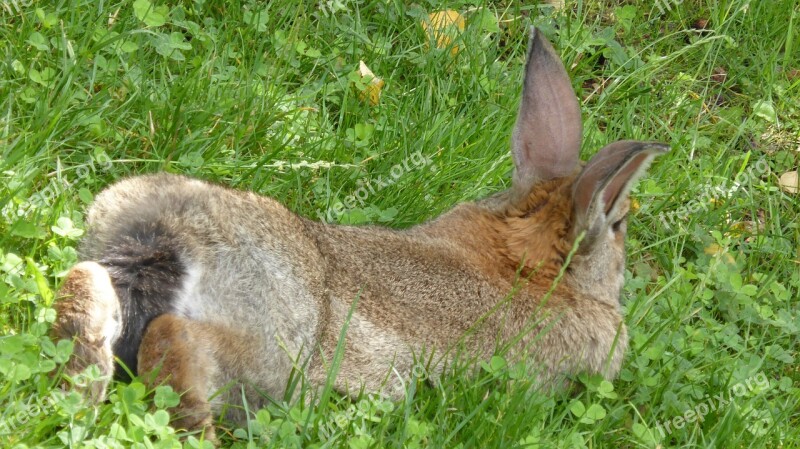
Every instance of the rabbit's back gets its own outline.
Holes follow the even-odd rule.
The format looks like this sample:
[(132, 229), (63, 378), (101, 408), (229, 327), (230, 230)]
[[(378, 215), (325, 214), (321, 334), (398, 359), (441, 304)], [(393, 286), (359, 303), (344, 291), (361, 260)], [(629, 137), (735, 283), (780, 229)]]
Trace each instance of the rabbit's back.
[[(444, 365), (456, 351), (452, 346), (504, 295), (497, 281), (482, 273), (469, 257), (469, 252), (446, 240), (428, 235), (417, 228), (399, 232), (377, 227), (334, 227), (318, 224), (319, 249), (327, 263), (326, 288), (329, 309), (320, 343), (324, 359), (332, 359), (343, 326), (347, 326), (346, 347), (337, 381), (342, 380), (341, 390), (362, 385), (369, 391), (381, 391), (395, 397), (402, 396), (402, 379), (407, 379), (414, 368), (425, 364), (429, 375), (438, 375)], [(470, 348), (482, 355), (494, 348), (490, 338), (477, 338), (483, 344)], [(312, 364), (312, 384), (323, 380), (326, 372), (321, 364)], [(489, 337), (498, 330), (494, 322), (477, 330), (482, 337)]]

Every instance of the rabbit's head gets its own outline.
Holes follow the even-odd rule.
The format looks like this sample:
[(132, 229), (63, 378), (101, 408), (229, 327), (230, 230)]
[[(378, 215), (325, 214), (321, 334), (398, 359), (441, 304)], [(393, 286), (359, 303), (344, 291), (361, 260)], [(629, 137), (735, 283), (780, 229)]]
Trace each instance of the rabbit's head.
[(579, 159), (582, 136), (581, 114), (578, 102), (565, 69), (549, 42), (533, 28), (526, 64), (522, 98), (512, 140), (512, 154), (515, 165), (512, 188), (500, 196), (499, 204), (504, 218), (505, 250), (510, 261), (520, 267), (545, 275), (536, 277), (545, 280), (553, 278), (561, 269), (573, 247), (577, 245), (564, 279), (572, 289), (582, 290), (601, 301), (617, 304), (624, 274), (626, 221), (630, 203), (628, 195), (631, 187), (655, 156), (668, 151), (668, 146), (654, 142), (620, 141), (609, 144), (600, 150), (584, 165)]

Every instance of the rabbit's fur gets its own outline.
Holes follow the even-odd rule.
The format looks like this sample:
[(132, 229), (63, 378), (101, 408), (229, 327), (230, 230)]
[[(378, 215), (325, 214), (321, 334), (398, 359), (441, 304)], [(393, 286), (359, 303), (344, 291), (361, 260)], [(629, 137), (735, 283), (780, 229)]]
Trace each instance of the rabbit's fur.
[[(311, 387), (323, 386), (343, 327), (347, 327), (341, 366), (333, 386), (341, 392), (356, 393), (362, 388), (400, 398), (415, 363), (422, 363), (434, 381), (459, 349), (472, 357), (486, 357), (505, 344), (511, 360), (528, 359), (541, 386), (559, 386), (568, 375), (586, 371), (612, 378), (618, 373), (628, 341), (619, 303), (625, 262), (624, 240), (629, 188), (655, 155), (667, 151), (666, 145), (621, 140), (604, 148), (582, 168), (579, 159), (581, 136), (580, 109), (565, 70), (546, 38), (533, 29), (519, 114), (511, 143), (515, 169), (512, 189), (483, 200), (461, 204), (436, 219), (407, 230), (326, 225), (300, 217), (273, 199), (181, 176), (162, 174), (135, 177), (118, 182), (98, 195), (88, 214), (89, 231), (82, 247), (82, 261), (71, 270), (60, 292), (55, 337), (76, 339), (76, 350), (66, 369), (70, 375), (93, 363), (110, 376), (115, 355), (133, 371), (149, 375), (150, 382), (166, 382), (183, 393), (177, 412), (180, 427), (204, 428), (210, 436), (212, 405), (242, 397), (239, 388), (208, 403), (207, 397), (230, 383), (244, 386), (251, 409), (264, 403), (257, 391), (281, 398), (292, 370), (301, 366)], [(96, 401), (104, 397), (106, 381), (90, 387)]]

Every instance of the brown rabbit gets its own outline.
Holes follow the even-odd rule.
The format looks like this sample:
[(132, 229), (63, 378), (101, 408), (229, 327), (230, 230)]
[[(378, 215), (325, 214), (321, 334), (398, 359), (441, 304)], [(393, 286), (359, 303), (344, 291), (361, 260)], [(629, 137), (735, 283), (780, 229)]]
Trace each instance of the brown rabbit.
[[(207, 399), (225, 385), (242, 385), (251, 409), (263, 405), (262, 392), (280, 398), (293, 369), (303, 366), (306, 379), (316, 389), (324, 384), (343, 326), (347, 326), (341, 365), (333, 387), (350, 395), (362, 389), (400, 398), (416, 361), (423, 360), (434, 381), (459, 349), (472, 357), (487, 357), (506, 344), (510, 360), (528, 359), (541, 386), (560, 386), (568, 376), (585, 371), (613, 378), (619, 371), (628, 340), (619, 305), (625, 258), (624, 244), (630, 187), (655, 156), (668, 150), (667, 145), (623, 140), (604, 147), (582, 168), (579, 159), (582, 132), (579, 106), (564, 68), (548, 41), (534, 28), (528, 53), (521, 105), (511, 144), (515, 168), (512, 189), (482, 200), (461, 204), (434, 220), (406, 230), (326, 225), (298, 216), (273, 199), (180, 176), (161, 174), (124, 179), (100, 193), (88, 213), (89, 231), (82, 248), (83, 261), (70, 271), (61, 290), (54, 336), (75, 339), (75, 352), (66, 369), (71, 375), (94, 363), (110, 378), (116, 355), (133, 373), (151, 373), (150, 382), (165, 382), (184, 394), (176, 411), (176, 426), (204, 430), (213, 439), (212, 414), (222, 404), (241, 398), (241, 389)], [(94, 400), (103, 400), (108, 380), (90, 386)]]

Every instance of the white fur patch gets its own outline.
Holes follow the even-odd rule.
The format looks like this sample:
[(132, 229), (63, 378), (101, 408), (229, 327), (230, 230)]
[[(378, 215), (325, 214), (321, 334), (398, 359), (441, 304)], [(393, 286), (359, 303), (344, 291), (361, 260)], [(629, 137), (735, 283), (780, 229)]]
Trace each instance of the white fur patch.
[(119, 335), (121, 331), (121, 325), (117, 319), (120, 314), (120, 304), (109, 275), (106, 269), (95, 262), (87, 261), (76, 265), (75, 269), (86, 272), (90, 280), (90, 299), (92, 306), (90, 314), (91, 326), (95, 331), (100, 331), (100, 336), (103, 340), (103, 345), (110, 350), (111, 344)]
[(201, 293), (199, 287), (200, 281), (203, 274), (203, 268), (198, 264), (188, 264), (185, 277), (184, 275), (183, 283), (175, 298), (174, 307), (176, 312), (190, 318), (197, 318), (202, 315), (202, 311), (197, 309), (198, 304), (203, 303), (197, 299)]
[(119, 322), (111, 317), (106, 320), (103, 326), (103, 330), (102, 334), (103, 338), (103, 346), (110, 351), (112, 350), (112, 344), (116, 339), (121, 331), (121, 327)]

